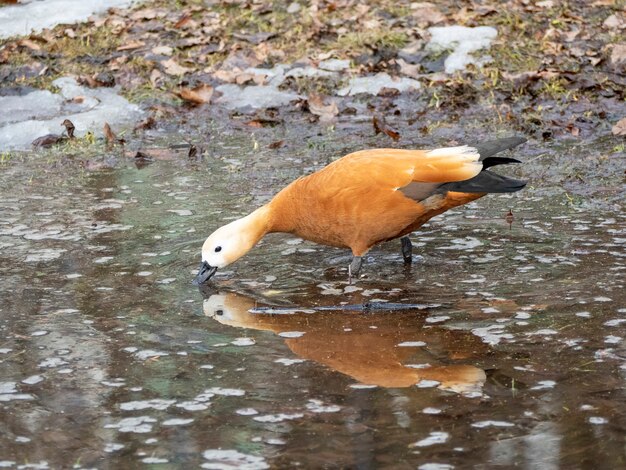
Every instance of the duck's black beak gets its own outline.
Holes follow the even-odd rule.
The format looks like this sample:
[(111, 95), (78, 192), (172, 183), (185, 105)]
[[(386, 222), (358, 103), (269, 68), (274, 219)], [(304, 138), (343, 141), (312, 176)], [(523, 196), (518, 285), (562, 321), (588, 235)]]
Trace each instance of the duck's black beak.
[(199, 286), (203, 284), (213, 276), (217, 270), (217, 267), (210, 266), (207, 262), (202, 262), (198, 272), (192, 283), (194, 285)]

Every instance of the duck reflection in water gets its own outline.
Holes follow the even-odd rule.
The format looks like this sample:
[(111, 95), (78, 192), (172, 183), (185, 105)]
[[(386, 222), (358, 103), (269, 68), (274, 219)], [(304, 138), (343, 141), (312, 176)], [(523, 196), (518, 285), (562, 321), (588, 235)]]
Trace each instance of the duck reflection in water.
[(486, 379), (484, 370), (471, 365), (450, 363), (486, 354), (486, 346), (477, 337), (466, 331), (452, 330), (435, 326), (425, 326), (426, 312), (413, 310), (390, 312), (385, 310), (374, 313), (336, 311), (332, 312), (300, 308), (275, 310), (275, 314), (268, 310), (259, 310), (255, 299), (239, 294), (230, 292), (210, 295), (203, 303), (204, 314), (225, 325), (279, 333), (291, 331), (304, 332), (302, 336), (283, 339), (286, 345), (299, 357), (322, 364), (351, 377), (364, 384), (386, 387), (408, 387), (424, 381), (436, 381), (439, 388), (460, 393), (480, 392)]

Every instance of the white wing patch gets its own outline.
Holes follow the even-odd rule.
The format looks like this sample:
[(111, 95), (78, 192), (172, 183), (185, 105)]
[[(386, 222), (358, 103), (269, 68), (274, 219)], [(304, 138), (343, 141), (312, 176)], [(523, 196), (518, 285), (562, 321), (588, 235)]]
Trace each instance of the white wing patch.
[(464, 156), (468, 157), (468, 161), (477, 161), (481, 157), (476, 148), (465, 145), (466, 146), (450, 147), (440, 148), (429, 151), (425, 156), (432, 157), (454, 156), (456, 157), (460, 156)]

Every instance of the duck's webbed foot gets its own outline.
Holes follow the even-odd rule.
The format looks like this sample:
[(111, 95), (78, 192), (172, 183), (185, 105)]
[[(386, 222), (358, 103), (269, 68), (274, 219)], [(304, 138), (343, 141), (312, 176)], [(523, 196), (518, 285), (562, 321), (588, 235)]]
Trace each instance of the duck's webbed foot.
[(407, 264), (411, 264), (412, 262), (412, 244), (409, 237), (405, 236), (400, 238), (401, 244), (401, 249), (403, 257), (404, 263)]

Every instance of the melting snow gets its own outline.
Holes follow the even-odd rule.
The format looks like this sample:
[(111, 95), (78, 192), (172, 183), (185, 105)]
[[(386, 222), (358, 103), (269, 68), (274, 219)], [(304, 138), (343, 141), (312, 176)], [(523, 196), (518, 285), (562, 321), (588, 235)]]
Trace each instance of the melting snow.
[(307, 409), (315, 413), (331, 413), (340, 411), (341, 407), (337, 405), (324, 405), (321, 400), (311, 399), (306, 405)]
[(158, 421), (156, 419), (148, 416), (141, 416), (137, 417), (125, 418), (116, 423), (108, 424), (103, 427), (117, 429), (121, 432), (146, 433), (151, 432), (152, 428), (152, 424), (148, 423), (154, 423)]
[(436, 444), (442, 444), (446, 442), (449, 438), (449, 434), (446, 432), (431, 432), (428, 437), (414, 443), (412, 446), (420, 447), (424, 447), (429, 446)]
[(393, 78), (386, 73), (381, 72), (374, 76), (358, 77), (352, 78), (347, 86), (341, 89), (336, 93), (340, 96), (350, 95), (351, 96), (363, 93), (367, 94), (376, 95), (384, 88), (389, 88), (396, 89), (401, 92), (411, 89), (419, 89), (421, 85), (417, 80), (406, 78)]
[[(134, 123), (143, 113), (137, 105), (129, 103), (125, 98), (117, 94), (116, 89), (106, 88), (89, 88), (81, 86), (72, 77), (62, 77), (53, 81), (53, 85), (61, 89), (60, 94), (54, 94), (48, 91), (35, 91), (19, 97), (13, 96), (0, 97), (0, 109), (3, 109), (3, 117), (0, 121), (0, 149), (24, 149), (29, 148), (34, 139), (47, 134), (60, 134), (63, 129), (61, 124), (64, 119), (69, 119), (75, 126), (77, 136), (81, 136), (90, 130), (100, 137), (105, 122), (117, 127)], [(0, 10), (0, 18), (5, 9)], [(48, 104), (42, 107), (42, 101)]]
[(19, 35), (28, 35), (31, 31), (38, 32), (46, 28), (50, 28), (58, 24), (70, 24), (88, 19), (91, 15), (104, 12), (110, 8), (122, 8), (131, 4), (133, 0), (108, 0), (104, 2), (100, 0), (82, 0), (78, 2), (74, 0), (48, 0), (44, 1), (36, 1), (14, 6), (7, 6), (0, 9), (0, 38), (6, 38)]
[(190, 423), (194, 421), (194, 419), (192, 418), (185, 419), (181, 418), (174, 418), (166, 420), (161, 423), (165, 426), (176, 426), (185, 425)]
[(123, 410), (140, 410), (147, 409), (164, 410), (176, 402), (176, 400), (152, 399), (153, 400), (136, 401), (121, 403), (119, 407)]
[(482, 26), (473, 28), (455, 25), (454, 26), (436, 27), (432, 27), (428, 29), (431, 35), (431, 39), (427, 46), (430, 49), (452, 49), (452, 53), (445, 59), (445, 69), (446, 73), (451, 73), (464, 70), (468, 64), (482, 65), (492, 59), (488, 56), (477, 58), (471, 55), (472, 53), (482, 49), (488, 48), (497, 35), (497, 31), (494, 27)]
[(217, 470), (262, 470), (270, 468), (263, 457), (255, 456), (239, 452), (235, 450), (209, 449), (204, 452), (203, 457), (210, 462), (202, 464), (202, 468)]
[(265, 422), (274, 423), (301, 418), (305, 415), (301, 413), (285, 414), (281, 413), (280, 414), (268, 415), (258, 416), (252, 419), (259, 422)]
[(515, 425), (512, 423), (507, 422), (503, 421), (487, 420), (486, 421), (482, 421), (474, 423), (472, 423), (472, 427), (480, 428), (493, 427), (512, 427)]

